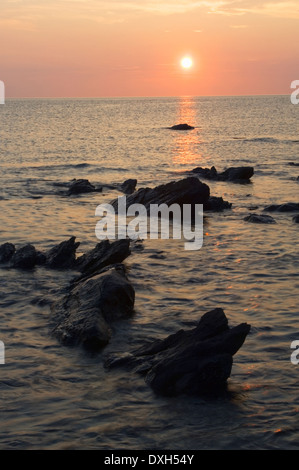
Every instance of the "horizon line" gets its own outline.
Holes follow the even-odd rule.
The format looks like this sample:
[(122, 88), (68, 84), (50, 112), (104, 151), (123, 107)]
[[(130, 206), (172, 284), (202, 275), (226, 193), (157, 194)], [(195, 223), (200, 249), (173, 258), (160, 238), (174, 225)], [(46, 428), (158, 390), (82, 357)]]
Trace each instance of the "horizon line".
[(234, 97), (246, 97), (269, 96), (289, 96), (289, 93), (258, 93), (256, 94), (238, 94), (234, 95), (230, 94), (224, 95), (155, 95), (147, 96), (139, 95), (117, 96), (52, 96), (54, 97), (46, 96), (24, 96), (20, 97), (12, 96), (8, 97), (6, 96), (5, 100), (16, 99), (49, 99), (111, 99), (140, 99), (165, 98), (180, 98), (184, 97), (195, 98)]

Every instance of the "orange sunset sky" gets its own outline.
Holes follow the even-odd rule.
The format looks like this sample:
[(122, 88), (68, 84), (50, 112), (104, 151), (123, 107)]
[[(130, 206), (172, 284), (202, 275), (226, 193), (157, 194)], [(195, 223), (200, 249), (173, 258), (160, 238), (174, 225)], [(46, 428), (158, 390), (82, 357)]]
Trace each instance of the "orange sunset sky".
[[(290, 83), (299, 77), (299, 1), (235, 0), (196, 1), (192, 0), (28, 0), (1, 0), (0, 37), (0, 80), (5, 81), (6, 97), (91, 97), (126, 96), (231, 95), (264, 94), (290, 94)], [(184, 70), (180, 64), (181, 58), (187, 55), (193, 59), (193, 67)]]

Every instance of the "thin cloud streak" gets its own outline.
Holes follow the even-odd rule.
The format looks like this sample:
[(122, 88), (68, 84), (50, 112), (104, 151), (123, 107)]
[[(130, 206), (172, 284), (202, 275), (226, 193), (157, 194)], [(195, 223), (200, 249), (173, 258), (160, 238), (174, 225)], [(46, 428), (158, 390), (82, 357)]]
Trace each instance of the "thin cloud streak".
[(205, 13), (229, 16), (241, 16), (247, 14), (264, 15), (282, 18), (299, 18), (299, 9), (298, 2), (293, 0), (284, 2), (280, 0), (253, 0), (249, 1), (245, 0), (166, 0), (162, 1), (156, 0), (143, 1), (137, 0), (109, 0), (28, 0), (25, 2), (21, 0), (2, 0), (1, 5), (1, 16), (2, 20), (14, 20), (14, 21), (38, 23), (42, 19), (46, 19), (49, 15), (63, 17), (71, 19), (83, 19), (109, 24), (124, 21), (132, 16), (143, 14), (164, 15), (172, 15), (183, 14), (202, 9)]

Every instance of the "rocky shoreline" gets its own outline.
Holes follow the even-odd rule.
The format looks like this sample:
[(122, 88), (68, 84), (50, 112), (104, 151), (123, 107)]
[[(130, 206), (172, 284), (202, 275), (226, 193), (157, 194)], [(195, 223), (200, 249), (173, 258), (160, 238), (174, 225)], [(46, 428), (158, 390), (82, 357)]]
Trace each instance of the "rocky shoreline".
[[(113, 330), (112, 325), (121, 319), (129, 318), (134, 312), (135, 290), (129, 278), (124, 261), (131, 255), (130, 239), (111, 241), (105, 240), (97, 244), (95, 248), (77, 258), (76, 251), (80, 244), (74, 236), (44, 252), (38, 250), (31, 243), (18, 248), (10, 242), (0, 245), (0, 262), (9, 268), (24, 269), (34, 269), (37, 265), (47, 269), (71, 269), (77, 273), (67, 288), (65, 294), (51, 305), (51, 332), (64, 346), (80, 346), (90, 351), (99, 351), (109, 343)], [(174, 395), (182, 393), (200, 394), (208, 390), (224, 388), (231, 373), (233, 357), (242, 345), (250, 331), (250, 325), (244, 323), (232, 328), (228, 328), (228, 321), (222, 309), (218, 308), (203, 315), (193, 330), (182, 330), (161, 340), (155, 341), (134, 351), (123, 354), (115, 353), (106, 358), (105, 366), (110, 370), (116, 367), (124, 367), (135, 373), (143, 374), (146, 382), (156, 393), (164, 395)], [(190, 203), (193, 208), (197, 204), (203, 204), (204, 212), (215, 212), (231, 209), (232, 204), (219, 197), (211, 196), (209, 186), (199, 180), (198, 176), (215, 181), (248, 182), (254, 173), (253, 167), (242, 167), (230, 168), (219, 173), (215, 168), (205, 169), (199, 167), (191, 171), (192, 175), (178, 181), (174, 181), (151, 188), (141, 188), (136, 191), (137, 180), (131, 179), (117, 185), (111, 185), (111, 189), (117, 189), (127, 195), (126, 201), (127, 207), (133, 204), (143, 204), (147, 212), (152, 204), (182, 205)], [(299, 203), (287, 203), (265, 207), (262, 214), (252, 213), (245, 217), (243, 221), (260, 224), (275, 224), (277, 220), (263, 212), (288, 213), (299, 212)], [(103, 191), (101, 187), (93, 185), (87, 180), (79, 179), (66, 184), (67, 190), (61, 194), (69, 196)], [(295, 223), (299, 222), (299, 215), (295, 214), (292, 219)], [(115, 209), (117, 200), (110, 202)]]

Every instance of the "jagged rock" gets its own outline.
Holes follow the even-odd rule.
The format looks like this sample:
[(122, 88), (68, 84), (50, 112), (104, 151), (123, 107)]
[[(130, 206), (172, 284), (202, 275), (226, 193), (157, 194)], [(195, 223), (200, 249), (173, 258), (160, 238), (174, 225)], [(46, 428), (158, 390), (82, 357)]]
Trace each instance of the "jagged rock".
[(120, 186), (120, 189), (126, 194), (131, 194), (135, 191), (137, 183), (137, 179), (127, 179), (129, 180), (125, 180)]
[(220, 197), (211, 196), (208, 200), (208, 201), (204, 203), (203, 207), (204, 211), (210, 211), (219, 212), (224, 210), (231, 209), (232, 205), (232, 204), (227, 201), (226, 201), (222, 199), (224, 198)]
[(203, 177), (204, 178), (212, 180), (217, 180), (218, 178), (218, 173), (215, 167), (213, 166), (212, 165), (211, 169), (207, 168), (197, 167), (190, 171), (193, 173), (195, 173)]
[(244, 220), (252, 223), (269, 224), (276, 224), (276, 222), (274, 218), (268, 215), (262, 214), (257, 214), (253, 213), (245, 217)]
[(16, 251), (15, 247), (16, 246), (11, 243), (7, 243), (9, 242), (2, 244), (0, 247), (0, 263), (5, 263), (9, 261), (11, 259), (15, 252)]
[(295, 215), (297, 216), (294, 216), (292, 220), (294, 221), (292, 222), (299, 223), (299, 215)]
[(215, 388), (218, 390), (224, 387), (230, 375), (233, 361), (233, 356), (243, 344), (250, 330), (250, 325), (243, 323), (230, 329), (223, 309), (217, 308), (203, 315), (196, 327), (190, 330), (180, 330), (164, 339), (154, 341), (132, 352), (108, 357), (106, 361), (106, 367), (110, 368), (119, 366), (123, 366), (133, 369), (137, 372), (145, 375), (145, 380), (153, 389), (156, 393), (164, 395), (191, 394), (198, 394)]
[(100, 349), (108, 343), (112, 335), (111, 324), (115, 321), (127, 317), (132, 314), (134, 305), (135, 292), (131, 284), (126, 277), (125, 270), (123, 265), (115, 265), (94, 276), (76, 284), (71, 288), (67, 295), (51, 306), (52, 316), (52, 320), (55, 325), (52, 332), (64, 345), (73, 346), (77, 346), (81, 345), (86, 349), (94, 351)]
[(120, 263), (130, 255), (130, 239), (121, 239), (115, 241), (111, 243), (109, 240), (105, 240), (97, 244), (95, 248), (91, 250), (77, 259), (76, 264), (76, 269), (80, 271), (82, 274), (79, 279), (87, 278), (93, 275), (101, 270), (105, 267), (114, 264)]
[(299, 211), (299, 203), (298, 203), (288, 202), (290, 203), (279, 204), (275, 204), (265, 207), (264, 211), (275, 212), (292, 212)]
[[(126, 205), (127, 209), (131, 205), (137, 203), (144, 205), (148, 213), (150, 213), (150, 204), (161, 204), (165, 203), (169, 206), (172, 204), (176, 203), (181, 206), (184, 204), (204, 204), (208, 199), (210, 194), (210, 190), (208, 186), (195, 177), (189, 177), (182, 180), (175, 181), (152, 188), (142, 188), (126, 198)], [(118, 200), (113, 200), (112, 204), (117, 213), (118, 205)]]
[(80, 242), (75, 242), (76, 237), (72, 236), (69, 240), (61, 242), (59, 245), (55, 246), (44, 254), (45, 259), (44, 261), (47, 266), (54, 269), (61, 268), (70, 268), (74, 266), (76, 259), (76, 250), (80, 244)]
[(185, 123), (180, 124), (174, 125), (173, 126), (168, 129), (175, 130), (190, 130), (194, 129), (194, 127)]
[(99, 190), (86, 179), (75, 179), (71, 181), (69, 188), (67, 192), (67, 195), (75, 195), (99, 191)]
[(199, 175), (207, 179), (216, 181), (220, 181), (245, 182), (249, 182), (250, 178), (254, 175), (254, 167), (231, 167), (220, 173), (216, 169), (213, 165), (211, 168), (212, 169), (199, 167), (192, 169), (191, 172)]
[(30, 244), (27, 244), (18, 249), (14, 254), (11, 259), (11, 266), (17, 268), (31, 269), (32, 268), (36, 265), (38, 257), (38, 254), (34, 246)]

